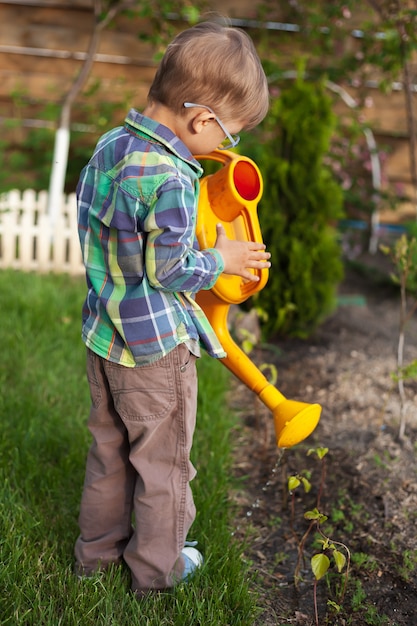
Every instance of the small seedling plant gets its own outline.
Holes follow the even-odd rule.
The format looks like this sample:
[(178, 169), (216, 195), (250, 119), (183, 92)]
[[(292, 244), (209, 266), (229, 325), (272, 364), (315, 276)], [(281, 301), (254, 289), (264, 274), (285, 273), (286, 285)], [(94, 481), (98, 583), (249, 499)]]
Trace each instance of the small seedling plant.
[(400, 415), (399, 440), (404, 439), (406, 428), (406, 401), (404, 381), (417, 378), (417, 359), (408, 364), (404, 364), (405, 335), (407, 325), (417, 309), (417, 240), (416, 236), (408, 237), (404, 233), (396, 242), (392, 248), (381, 245), (380, 248), (383, 253), (390, 256), (395, 268), (391, 275), (392, 281), (400, 287), (400, 299), (399, 332), (397, 350), (397, 370), (392, 375), (392, 379), (397, 383), (400, 402)]
[(328, 599), (328, 605), (339, 612), (345, 596), (350, 567), (351, 556), (348, 547), (343, 543), (333, 540), (327, 536), (323, 530), (322, 526), (329, 518), (320, 511), (321, 502), (326, 472), (326, 456), (329, 448), (320, 447), (308, 450), (307, 455), (316, 455), (321, 465), (320, 480), (315, 508), (304, 512), (304, 519), (309, 522), (307, 529), (300, 538), (295, 531), (295, 491), (301, 486), (307, 494), (311, 489), (311, 473), (305, 470), (298, 474), (288, 477), (288, 489), (291, 499), (291, 528), (298, 545), (298, 556), (294, 576), (296, 587), (301, 579), (300, 574), (301, 566), (305, 559), (305, 548), (307, 540), (312, 535), (318, 537), (317, 542), (321, 549), (311, 557), (310, 562), (312, 572), (314, 576), (314, 600), (315, 622), (319, 626), (317, 591), (318, 582), (327, 575), (333, 562), (338, 574), (344, 573), (344, 579), (337, 603)]

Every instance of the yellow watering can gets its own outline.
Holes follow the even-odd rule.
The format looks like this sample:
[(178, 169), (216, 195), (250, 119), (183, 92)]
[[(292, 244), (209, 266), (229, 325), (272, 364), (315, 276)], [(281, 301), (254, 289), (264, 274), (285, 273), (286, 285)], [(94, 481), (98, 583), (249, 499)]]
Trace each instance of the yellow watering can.
[[(289, 448), (302, 441), (314, 431), (320, 418), (321, 408), (320, 404), (310, 404), (288, 399), (274, 386), (266, 378), (259, 369), (232, 339), (227, 326), (227, 319), (230, 305), (241, 303), (264, 287), (268, 279), (268, 269), (253, 270), (259, 277), (259, 282), (252, 282), (236, 276), (221, 274), (212, 289), (198, 292), (196, 299), (208, 318), (227, 355), (221, 362), (238, 377), (246, 386), (257, 394), (262, 402), (273, 412), (275, 432), (278, 447)], [(229, 151), (217, 150), (208, 155), (196, 156), (198, 160), (213, 160), (223, 165), (216, 173), (202, 178), (197, 221), (197, 238), (201, 249), (214, 247), (216, 239), (216, 224), (221, 222), (229, 239), (263, 242), (257, 214), (257, 204), (262, 195), (263, 183), (259, 169), (252, 160)]]

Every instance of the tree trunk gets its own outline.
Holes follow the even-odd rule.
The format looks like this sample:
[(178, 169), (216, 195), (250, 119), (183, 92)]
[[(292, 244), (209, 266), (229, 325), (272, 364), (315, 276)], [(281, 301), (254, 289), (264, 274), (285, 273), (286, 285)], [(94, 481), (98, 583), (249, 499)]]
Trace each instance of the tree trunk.
[(104, 9), (102, 0), (94, 0), (94, 26), (85, 60), (75, 81), (64, 98), (55, 138), (53, 158), (48, 197), (48, 213), (50, 217), (52, 229), (60, 211), (63, 200), (70, 142), (70, 126), (72, 105), (87, 81), (90, 74), (98, 47), (102, 31), (118, 13), (137, 4), (137, 0), (126, 0), (115, 4), (108, 9), (107, 13), (103, 16)]

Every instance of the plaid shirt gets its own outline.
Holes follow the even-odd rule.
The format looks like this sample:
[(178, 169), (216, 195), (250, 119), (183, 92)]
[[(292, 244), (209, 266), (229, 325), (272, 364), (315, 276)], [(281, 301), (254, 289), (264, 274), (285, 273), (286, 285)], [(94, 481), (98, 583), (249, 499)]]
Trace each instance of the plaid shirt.
[(221, 358), (226, 355), (206, 317), (191, 295), (201, 289), (211, 289), (223, 269), (222, 257), (215, 249), (199, 250), (195, 235), (199, 185), (202, 168), (179, 138), (166, 127), (131, 109), (123, 126), (111, 130), (100, 139), (92, 157), (81, 173), (77, 188), (79, 234), (86, 274), (88, 291), (83, 308), (82, 338), (88, 347), (106, 359), (130, 367), (148, 364), (162, 357), (180, 343), (199, 341), (211, 356)]

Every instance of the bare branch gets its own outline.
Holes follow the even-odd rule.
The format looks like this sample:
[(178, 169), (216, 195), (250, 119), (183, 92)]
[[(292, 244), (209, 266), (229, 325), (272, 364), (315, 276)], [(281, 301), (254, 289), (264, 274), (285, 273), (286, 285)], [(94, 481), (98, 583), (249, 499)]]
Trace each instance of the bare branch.
[(70, 122), (72, 104), (85, 84), (91, 71), (94, 61), (94, 57), (97, 50), (102, 32), (117, 15), (123, 11), (138, 5), (138, 0), (126, 0), (117, 3), (111, 6), (103, 18), (100, 17), (103, 15), (103, 5), (102, 0), (94, 0), (94, 14), (95, 20), (92, 34), (86, 54), (86, 58), (75, 81), (64, 98), (60, 117), (59, 126), (65, 128), (69, 128)]

